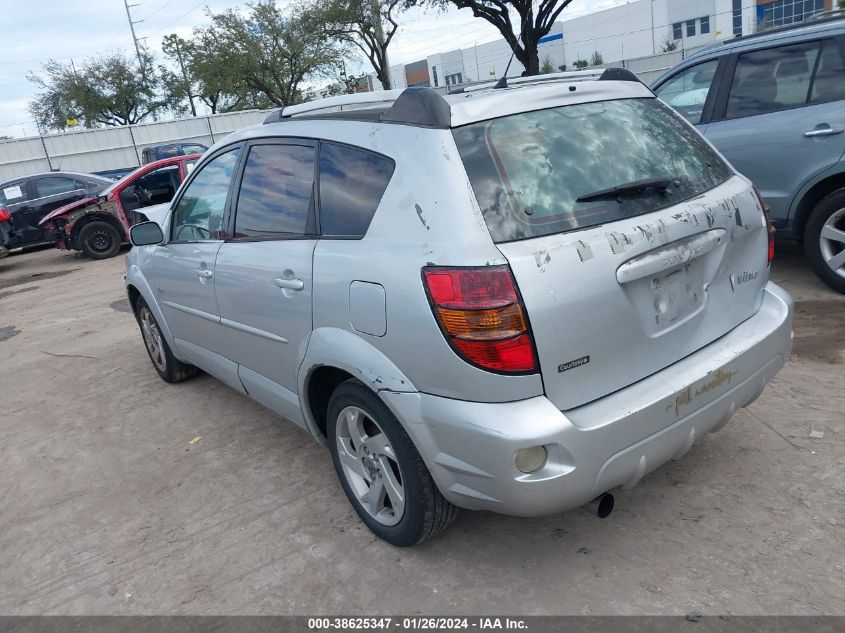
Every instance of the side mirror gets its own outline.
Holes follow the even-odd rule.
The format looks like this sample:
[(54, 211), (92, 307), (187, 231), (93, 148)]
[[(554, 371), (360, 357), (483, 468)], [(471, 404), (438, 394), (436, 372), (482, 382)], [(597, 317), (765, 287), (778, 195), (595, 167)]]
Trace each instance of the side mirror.
[(130, 227), (130, 240), (133, 246), (142, 246), (160, 244), (164, 241), (164, 236), (161, 228), (156, 222), (148, 221)]

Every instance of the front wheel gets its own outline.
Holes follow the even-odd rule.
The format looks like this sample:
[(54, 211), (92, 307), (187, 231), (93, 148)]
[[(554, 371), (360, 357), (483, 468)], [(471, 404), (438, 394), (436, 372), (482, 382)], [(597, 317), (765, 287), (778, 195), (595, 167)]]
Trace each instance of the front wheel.
[(457, 517), (457, 509), (441, 495), (420, 455), (402, 426), (378, 396), (357, 381), (350, 380), (341, 384), (331, 396), (328, 411), (328, 441), (334, 465), (343, 489), (360, 518), (374, 534), (392, 544), (403, 547), (421, 543), (445, 530)]
[(179, 361), (172, 353), (166, 340), (162, 334), (156, 320), (144, 299), (139, 296), (136, 305), (136, 313), (143, 340), (152, 364), (162, 379), (170, 383), (179, 383), (197, 374), (197, 370), (195, 366)]
[(113, 257), (119, 252), (122, 241), (119, 231), (112, 225), (107, 222), (101, 221), (94, 221), (85, 225), (81, 230), (79, 234), (79, 240), (81, 249), (85, 254), (93, 259), (104, 259)]
[(840, 189), (830, 194), (819, 202), (813, 210), (805, 227), (804, 236), (804, 249), (809, 262), (815, 273), (829, 286), (838, 292), (845, 293), (845, 189)]

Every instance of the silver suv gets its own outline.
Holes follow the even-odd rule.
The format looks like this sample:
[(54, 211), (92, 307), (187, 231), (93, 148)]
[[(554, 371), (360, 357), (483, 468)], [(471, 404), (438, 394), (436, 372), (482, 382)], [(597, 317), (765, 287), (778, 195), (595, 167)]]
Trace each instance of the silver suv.
[(524, 516), (552, 514), (590, 503), (604, 516), (614, 503), (606, 491), (638, 482), (647, 472), (685, 453), (698, 438), (723, 426), (736, 410), (752, 402), (786, 361), (791, 341), (792, 301), (786, 293), (768, 281), (770, 250), (763, 205), (748, 180), (735, 172), (695, 129), (626, 71), (562, 74), (444, 97), (427, 88), (339, 97), (282, 109), (261, 125), (233, 134), (208, 151), (156, 222), (133, 226), (126, 285), (149, 355), (164, 381), (181, 382), (201, 369), (302, 427), (329, 447), (343, 489), (362, 520), (376, 535), (398, 546), (417, 544), (447, 528), (460, 507)]

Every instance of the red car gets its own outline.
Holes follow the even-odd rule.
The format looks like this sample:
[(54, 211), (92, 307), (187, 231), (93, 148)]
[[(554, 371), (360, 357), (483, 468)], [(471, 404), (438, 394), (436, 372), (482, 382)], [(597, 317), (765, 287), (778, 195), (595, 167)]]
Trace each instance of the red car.
[(56, 209), (47, 215), (39, 222), (49, 237), (55, 239), (57, 248), (65, 250), (76, 249), (95, 259), (103, 259), (115, 256), (123, 244), (128, 243), (128, 233), (131, 226), (146, 219), (140, 209), (170, 201), (201, 155), (195, 154), (163, 159), (144, 165), (103, 190), (97, 196), (79, 200)]

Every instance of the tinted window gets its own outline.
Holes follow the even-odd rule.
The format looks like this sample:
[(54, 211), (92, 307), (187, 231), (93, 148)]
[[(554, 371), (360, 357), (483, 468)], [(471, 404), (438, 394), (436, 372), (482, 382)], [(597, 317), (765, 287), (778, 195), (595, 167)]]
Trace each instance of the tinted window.
[[(651, 212), (701, 194), (730, 177), (733, 173), (704, 140), (669, 108), (656, 99), (644, 98), (580, 104), (512, 115), (453, 129), (453, 135), (494, 242), (504, 242), (593, 226)], [(617, 199), (577, 201), (580, 196), (643, 179), (666, 178), (673, 182), (664, 193), (649, 188), (643, 196), (622, 196)]]
[(691, 67), (681, 72), (658, 88), (656, 94), (666, 103), (671, 106), (691, 122), (695, 124), (699, 123), (702, 115), (704, 106), (718, 65), (718, 60), (712, 60)]
[(236, 148), (218, 156), (202, 167), (188, 186), (173, 212), (172, 239), (193, 241), (225, 238), (223, 219), (228, 191), (241, 149)]
[(60, 177), (46, 177), (34, 180), (35, 188), (35, 194), (37, 198), (49, 196), (73, 191), (79, 188), (74, 180), (70, 178)]
[(197, 154), (201, 154), (208, 149), (206, 146), (199, 144), (187, 144), (182, 146), (182, 151), (184, 155)]
[(179, 150), (178, 146), (165, 146), (157, 148), (156, 152), (159, 159), (174, 157), (179, 155)]
[(824, 45), (823, 50), (813, 84), (811, 95), (811, 102), (825, 102), (845, 99), (845, 67), (839, 47), (833, 42), (828, 41)]
[(360, 237), (365, 235), (393, 172), (394, 164), (392, 160), (364, 151), (344, 146), (323, 142), (320, 149), (320, 201), (321, 231), (323, 235)]
[(266, 237), (314, 234), (311, 209), (313, 187), (315, 148), (293, 145), (255, 145), (250, 150), (245, 167), (238, 198), (235, 222), (235, 237)]
[(22, 202), (27, 199), (27, 189), (26, 182), (16, 182), (18, 183), (5, 184), (0, 192), (0, 199), (3, 203), (14, 204)]
[(766, 113), (797, 106), (803, 105), (806, 101), (810, 85), (810, 79), (820, 47), (816, 41), (746, 53), (739, 56), (731, 85), (726, 112), (727, 119)]

